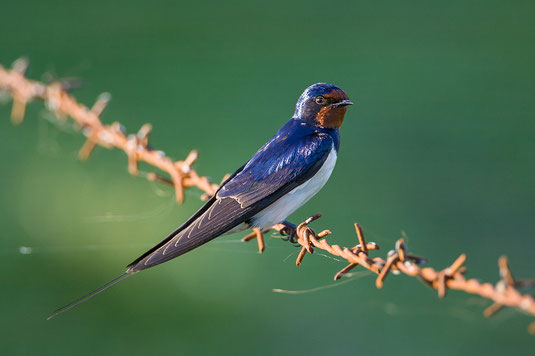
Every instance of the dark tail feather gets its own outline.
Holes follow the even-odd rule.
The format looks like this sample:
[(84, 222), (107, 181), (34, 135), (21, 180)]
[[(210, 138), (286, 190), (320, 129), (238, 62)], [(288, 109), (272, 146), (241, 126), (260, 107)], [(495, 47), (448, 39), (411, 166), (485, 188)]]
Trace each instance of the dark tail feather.
[(74, 308), (97, 295), (135, 274), (137, 271), (131, 272), (127, 271), (114, 279), (99, 287), (91, 292), (76, 300), (66, 305), (61, 308), (56, 310), (53, 314), (46, 319), (49, 320), (57, 316)]

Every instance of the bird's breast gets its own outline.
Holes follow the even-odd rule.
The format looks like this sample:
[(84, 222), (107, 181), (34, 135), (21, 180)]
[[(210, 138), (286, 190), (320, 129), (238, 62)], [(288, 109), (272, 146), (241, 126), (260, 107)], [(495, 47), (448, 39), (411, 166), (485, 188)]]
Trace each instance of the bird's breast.
[(317, 173), (308, 180), (281, 197), (273, 203), (254, 216), (251, 220), (251, 224), (262, 229), (268, 228), (285, 220), (290, 215), (314, 196), (326, 183), (330, 177), (336, 163), (337, 157), (337, 153), (333, 146), (329, 155)]

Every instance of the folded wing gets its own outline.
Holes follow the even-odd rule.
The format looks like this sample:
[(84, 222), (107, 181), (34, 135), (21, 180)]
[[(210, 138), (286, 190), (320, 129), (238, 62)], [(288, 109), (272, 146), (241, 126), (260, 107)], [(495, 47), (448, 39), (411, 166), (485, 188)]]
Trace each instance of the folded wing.
[(253, 158), (231, 176), (220, 188), (214, 197), (209, 200), (206, 204), (185, 223), (154, 247), (141, 256), (129, 265), (129, 271), (136, 271), (154, 266), (181, 255), (219, 236), (228, 232), (242, 223), (247, 223), (249, 219), (282, 196), (313, 176), (323, 164), (333, 146), (333, 139), (327, 134), (311, 132), (299, 135), (291, 132), (285, 135), (277, 134), (253, 156)]

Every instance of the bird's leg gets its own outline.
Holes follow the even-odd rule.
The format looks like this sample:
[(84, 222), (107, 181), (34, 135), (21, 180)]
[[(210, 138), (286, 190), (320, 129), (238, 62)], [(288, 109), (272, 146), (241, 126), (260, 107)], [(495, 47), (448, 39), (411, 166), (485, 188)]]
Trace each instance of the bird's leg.
[(266, 230), (262, 231), (259, 227), (253, 227), (253, 232), (249, 234), (242, 238), (242, 242), (247, 242), (255, 238), (256, 237), (258, 245), (259, 253), (263, 252), (265, 248), (265, 246), (263, 238), (263, 233), (268, 231), (270, 230)]
[(276, 230), (282, 235), (287, 237), (282, 238), (283, 240), (291, 242), (293, 244), (297, 244), (297, 226), (294, 224), (286, 220), (272, 227)]

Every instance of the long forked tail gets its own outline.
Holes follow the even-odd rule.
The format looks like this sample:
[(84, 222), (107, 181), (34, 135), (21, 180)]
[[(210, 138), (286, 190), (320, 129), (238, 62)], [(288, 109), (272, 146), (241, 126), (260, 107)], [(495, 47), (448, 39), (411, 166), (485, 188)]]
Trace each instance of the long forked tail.
[(49, 320), (72, 309), (85, 302), (97, 295), (101, 293), (131, 276), (139, 271), (127, 271), (119, 276), (78, 299), (58, 309), (51, 315), (46, 319)]

